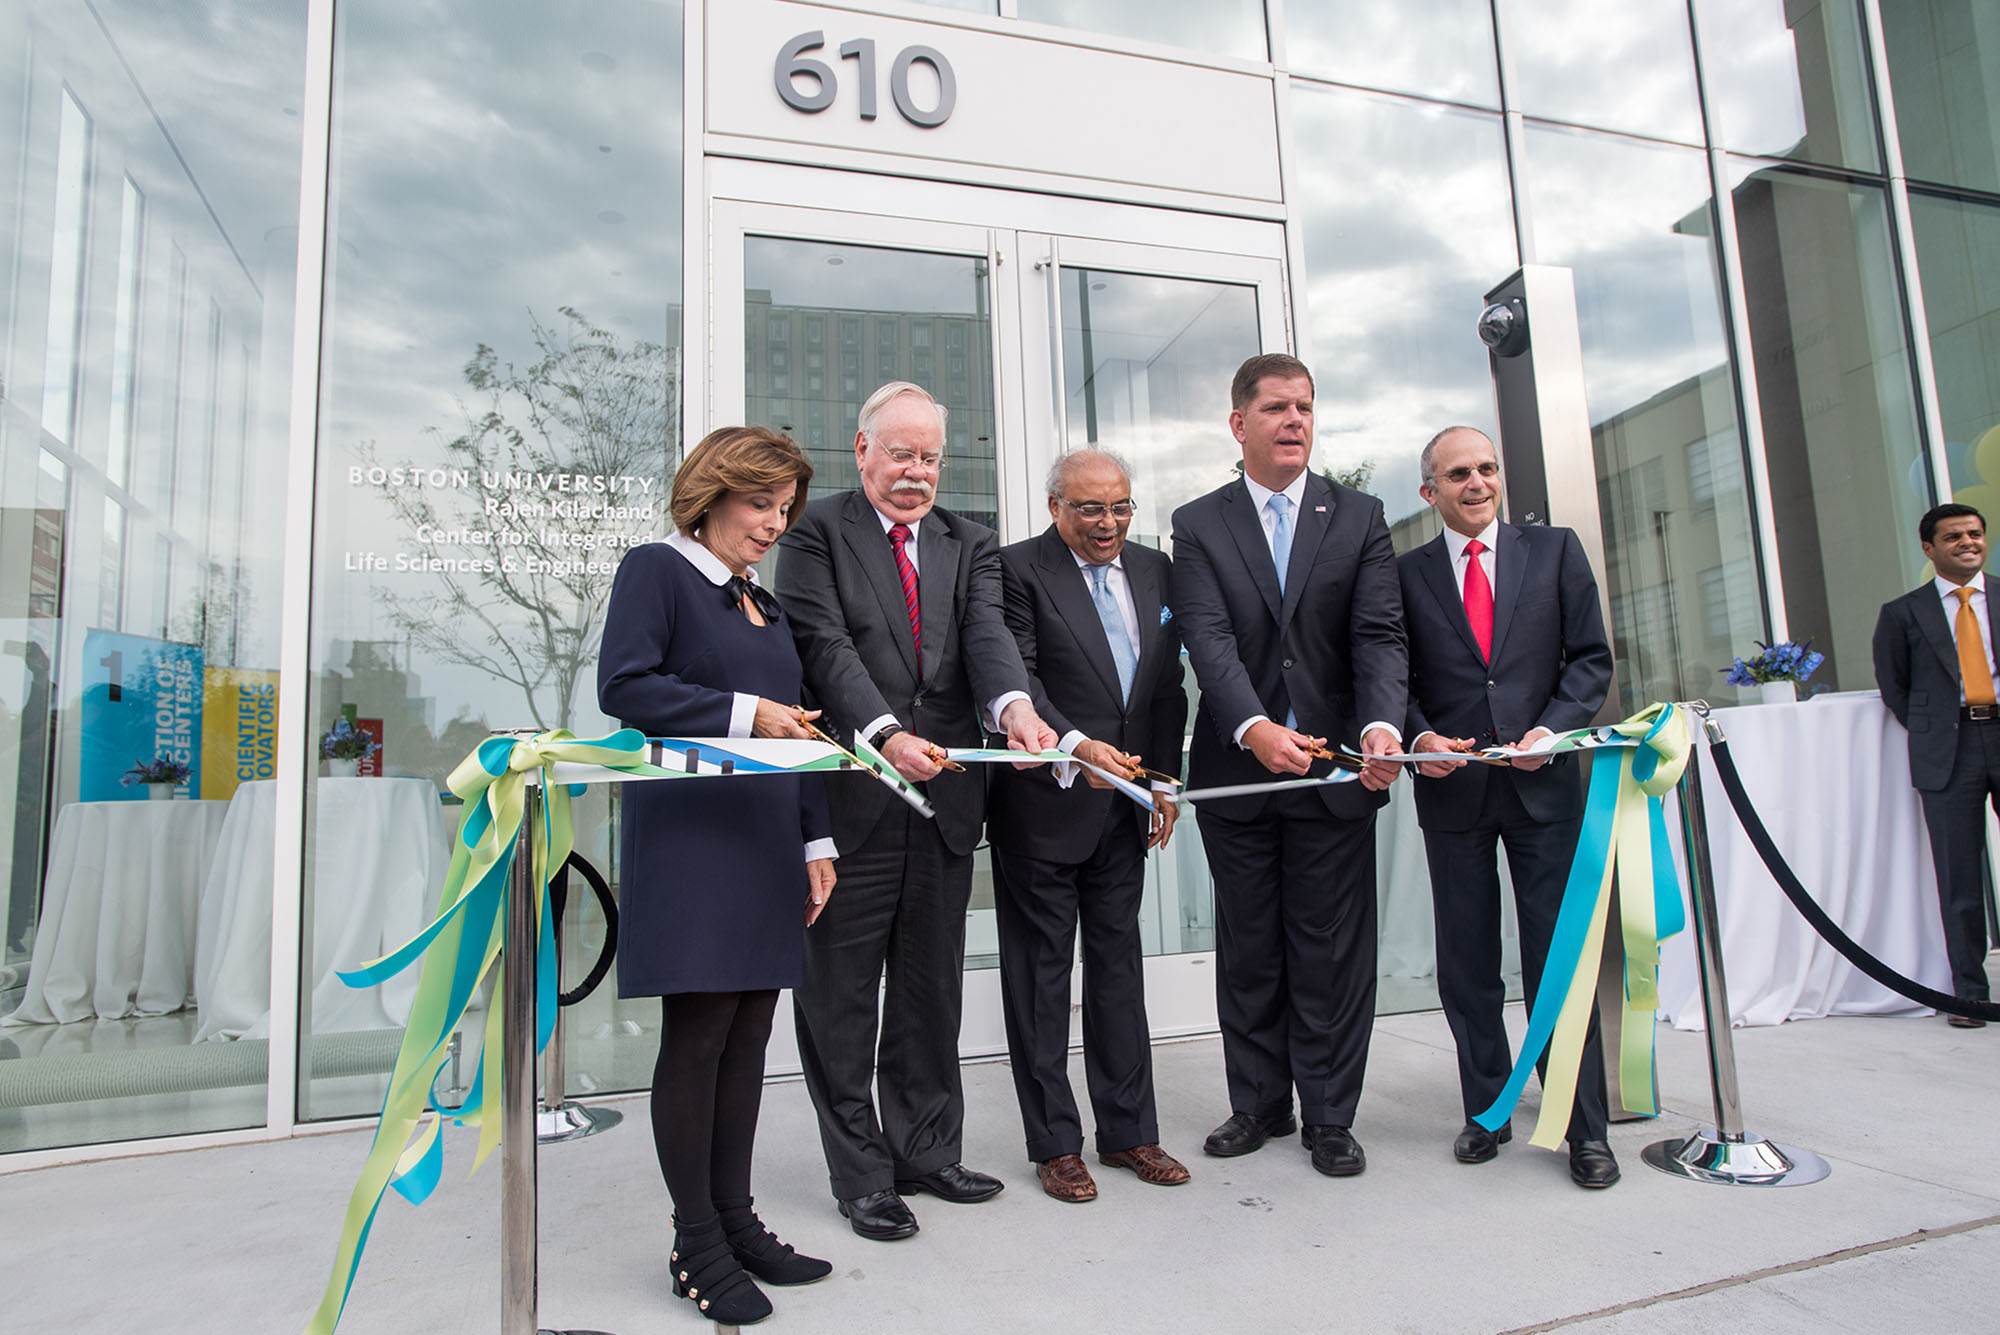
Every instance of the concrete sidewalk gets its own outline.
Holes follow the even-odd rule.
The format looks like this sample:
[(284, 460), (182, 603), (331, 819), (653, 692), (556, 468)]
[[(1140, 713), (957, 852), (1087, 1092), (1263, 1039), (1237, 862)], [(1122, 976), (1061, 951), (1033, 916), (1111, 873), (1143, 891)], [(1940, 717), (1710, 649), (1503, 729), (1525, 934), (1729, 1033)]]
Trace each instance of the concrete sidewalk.
[[(899, 1244), (861, 1241), (832, 1210), (808, 1097), (795, 1081), (768, 1089), (758, 1157), (758, 1208), (783, 1238), (836, 1262), (832, 1278), (802, 1290), (773, 1289), (773, 1332), (1183, 1331), (1582, 1332), (1973, 1332), (2000, 1328), (2000, 1030), (1950, 1030), (1942, 1020), (1834, 1019), (1737, 1032), (1744, 1101), (1752, 1129), (1829, 1158), (1832, 1178), (1800, 1189), (1720, 1188), (1671, 1179), (1639, 1161), (1642, 1146), (1711, 1119), (1703, 1036), (1660, 1031), (1663, 1117), (1611, 1129), (1626, 1179), (1610, 1192), (1584, 1193), (1567, 1182), (1565, 1156), (1528, 1147), (1532, 1105), (1515, 1115), (1516, 1140), (1490, 1165), (1459, 1166), (1449, 1153), (1460, 1120), (1449, 1032), (1434, 1012), (1379, 1021), (1357, 1133), (1370, 1158), (1365, 1176), (1336, 1182), (1314, 1174), (1296, 1138), (1230, 1162), (1202, 1158), (1200, 1138), (1227, 1114), (1218, 1042), (1204, 1039), (1156, 1048), (1163, 1142), (1194, 1171), (1191, 1185), (1164, 1190), (1097, 1166), (1099, 1200), (1066, 1206), (1043, 1197), (1023, 1157), (1008, 1070), (1001, 1063), (967, 1067), (967, 1163), (1004, 1176), (1010, 1189), (990, 1204), (964, 1208), (913, 1197), (923, 1232)], [(299, 1330), (317, 1299), (366, 1138), (345, 1133), (0, 1176), (7, 1240), (0, 1301), (8, 1330), (208, 1335)], [(665, 1281), (668, 1205), (654, 1165), (644, 1100), (629, 1099), (621, 1128), (541, 1154), (541, 1324), (631, 1335), (709, 1329)], [(341, 1331), (493, 1333), (498, 1327), (498, 1163), (467, 1182), (472, 1136), (453, 1134), (444, 1183), (420, 1211), (392, 1196), (381, 1210)]]

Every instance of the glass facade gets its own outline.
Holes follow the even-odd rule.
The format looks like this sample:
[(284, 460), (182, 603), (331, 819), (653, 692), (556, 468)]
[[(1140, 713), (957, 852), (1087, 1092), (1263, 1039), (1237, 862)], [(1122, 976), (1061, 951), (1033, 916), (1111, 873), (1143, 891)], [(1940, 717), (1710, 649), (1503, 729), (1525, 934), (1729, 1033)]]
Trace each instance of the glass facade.
[[(791, 430), (822, 464), (816, 495), (851, 484), (854, 411), (882, 379), (921, 380), (952, 408), (943, 502), (1022, 539), (1041, 528), (1040, 471), (1060, 447), (1097, 440), (1136, 458), (1137, 539), (1158, 543), (1171, 507), (1227, 474), (1226, 371), (1282, 328), (1319, 374), (1319, 468), (1383, 497), (1401, 550), (1436, 532), (1416, 492), (1416, 451), (1445, 423), (1496, 428), (1487, 356), (1471, 331), (1483, 295), (1525, 260), (1574, 271), (1594, 461), (1596, 491), (1622, 703), (1731, 695), (1720, 670), (1759, 639), (1809, 636), (1829, 657), (1815, 688), (1867, 689), (1873, 609), (1920, 577), (1915, 516), (1944, 495), (2000, 510), (2000, 17), (1976, 0), (1322, 3), (1171, 3), (968, 0), (894, 8), (894, 23), (932, 23), (970, 124), (1002, 55), (1033, 88), (1046, 51), (1121, 79), (1265, 80), (1255, 114), (1184, 150), (1192, 164), (1268, 145), (1275, 184), (1263, 196), (1062, 169), (981, 168), (977, 140), (885, 118), (840, 152), (738, 134), (722, 156), (686, 161), (688, 72), (704, 59), (710, 110), (735, 75), (695, 42), (719, 0), (574, 3), (25, 0), (0, 15), (0, 746), (0, 1153), (371, 1114), (410, 994), (348, 991), (331, 975), (412, 935), (433, 910), (459, 809), (443, 779), (478, 739), (500, 728), (605, 729), (593, 692), (603, 605), (619, 555), (666, 532), (664, 497), (685, 438), (741, 388), (748, 417)], [(789, 208), (780, 174), (812, 165), (854, 186), (799, 206), (953, 228), (966, 244), (761, 225), (743, 236), (742, 291), (717, 292), (708, 245), (718, 199)], [(659, 1011), (603, 989), (568, 1014), (571, 1091), (643, 1086)], [(1045, 265), (1007, 239), (1070, 227), (1078, 200), (1121, 211), (1089, 241), (1270, 264), (1269, 279), (1179, 273), (1045, 247)], [(1154, 871), (1144, 918), (1149, 953), (1202, 952), (1213, 944), (1198, 845), (1186, 826), (1178, 859)], [(1383, 875), (1384, 968), (1420, 982), (1429, 907), (1412, 833), (1390, 821)], [(578, 804), (578, 848), (616, 883), (616, 796), (598, 788)], [(570, 982), (597, 957), (606, 918), (579, 893), (564, 925)], [(743, 311), (745, 376), (718, 387), (713, 339), (718, 301)], [(1142, 218), (1199, 218), (1285, 234), (1267, 252), (1214, 230), (1150, 236)], [(300, 209), (325, 172), (325, 244), (299, 253)], [(272, 925), (298, 919), (297, 972), (272, 966)], [(883, 16), (864, 4), (827, 12), (844, 41)], [(308, 31), (331, 32), (331, 73), (308, 64)], [(273, 1075), (297, 1038), (296, 1086)], [(1034, 194), (1048, 216), (992, 203)], [(167, 784), (122, 782), (150, 762)], [(281, 741), (309, 771), (280, 773)]]
[[(1, 24), (0, 245), (8, 255), (0, 462), (0, 844), (8, 859), (0, 984), (0, 1150), (251, 1126), (264, 1121), (266, 1065), (261, 1043), (232, 1054), (198, 1044), (198, 1002), (221, 982), (204, 947), (220, 928), (208, 891), (245, 853), (244, 830), (227, 819), (241, 785), (273, 774), (304, 67), (304, 12), (296, 6), (49, 3), (10, 6)], [(174, 801), (152, 802), (131, 771), (156, 764)], [(268, 995), (268, 959), (234, 981)]]
[[(309, 716), (315, 738), (346, 721), (376, 744), (351, 777), (317, 765), (308, 803), (307, 950), (302, 951), (300, 1116), (317, 1118), (374, 1111), (414, 984), (356, 993), (331, 974), (346, 961), (384, 953), (422, 927), (436, 901), (459, 808), (440, 799), (444, 779), (478, 740), (503, 727), (563, 728), (591, 737), (615, 727), (596, 710), (595, 657), (614, 570), (628, 546), (661, 538), (679, 427), (680, 7), (665, 0), (513, 7), (504, 25), (471, 0), (415, 5), (348, 1), (338, 7), (316, 499)], [(652, 1055), (623, 1051), (657, 1037), (657, 1007), (619, 1008), (605, 990), (576, 1018), (569, 1072), (593, 1086), (626, 1082)], [(611, 865), (610, 789), (594, 788), (576, 805), (577, 851), (602, 869)], [(588, 896), (577, 895), (568, 940), (584, 968), (605, 928)]]

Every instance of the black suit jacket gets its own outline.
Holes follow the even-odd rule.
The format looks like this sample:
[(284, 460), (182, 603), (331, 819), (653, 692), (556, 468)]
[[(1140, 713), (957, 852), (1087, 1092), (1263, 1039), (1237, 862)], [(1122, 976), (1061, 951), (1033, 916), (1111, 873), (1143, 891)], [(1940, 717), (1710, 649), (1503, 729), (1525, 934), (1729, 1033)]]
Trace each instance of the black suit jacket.
[[(807, 702), (826, 711), (821, 723), (840, 738), (886, 713), (915, 734), (944, 746), (977, 746), (985, 736), (979, 715), (989, 701), (1009, 692), (1029, 690), (1026, 675), (1001, 613), (999, 545), (994, 531), (936, 507), (922, 520), (917, 537), (923, 663), (920, 677), (901, 586), (879, 516), (863, 493), (855, 490), (815, 500), (785, 534), (774, 587), (793, 629), (803, 667)], [(984, 815), (986, 766), (969, 766), (965, 774), (944, 773), (925, 785), (942, 841), (955, 853), (969, 854), (978, 842)], [(842, 851), (857, 847), (895, 796), (879, 783), (837, 779), (827, 784), (833, 836)]]
[[(1173, 516), (1173, 606), (1202, 693), (1189, 754), (1190, 787), (1266, 782), (1274, 776), (1232, 738), (1244, 721), (1262, 713), (1280, 724), (1292, 710), (1300, 731), (1329, 739), (1331, 747), (1358, 745), (1360, 726), (1377, 720), (1397, 724), (1406, 713), (1408, 667), (1395, 560), (1380, 500), (1308, 472), (1283, 595), (1254, 501), (1241, 478), (1179, 508)], [(1316, 788), (1332, 814), (1355, 820), (1387, 802), (1388, 796), (1351, 783)], [(1271, 798), (1254, 796), (1213, 803), (1216, 813), (1241, 821), (1259, 815)]]
[[(1933, 580), (1883, 605), (1872, 640), (1876, 679), (1884, 703), (1909, 731), (1909, 766), (1914, 787), (1935, 792), (1948, 786), (1954, 764), (1963, 691), (1954, 628)], [(1986, 581), (1990, 630), (1998, 620), (1994, 585), (1982, 571), (1981, 579)]]
[[(1187, 711), (1178, 630), (1167, 608), (1171, 563), (1162, 553), (1128, 542), (1121, 561), (1132, 592), (1140, 642), (1129, 703), (1120, 699), (1116, 666), (1085, 575), (1053, 524), (1039, 536), (1001, 549), (1005, 617), (1027, 670), (1037, 711), (1059, 737), (1073, 730), (1141, 757), (1147, 767), (1178, 778)], [(1068, 791), (1059, 788), (1050, 766), (1021, 771), (996, 766), (991, 795), (989, 838), (996, 848), (1050, 861), (1078, 862), (1094, 849), (1110, 802), (1130, 812), (1135, 829), (1144, 837), (1151, 817), (1123, 794), (1089, 787), (1079, 774)]]
[[(1517, 741), (1536, 726), (1558, 732), (1588, 726), (1607, 697), (1614, 659), (1605, 634), (1595, 581), (1577, 534), (1565, 528), (1502, 525), (1494, 539), (1496, 570), (1491, 664), (1482, 659), (1472, 633), (1444, 535), (1398, 558), (1398, 567), (1410, 644), (1410, 701), (1405, 726), (1406, 743), (1428, 730), (1450, 738), (1470, 737), (1480, 746)], [(1420, 821), (1427, 829), (1466, 830), (1479, 818), (1488, 783), (1498, 774), (1513, 784), (1529, 816), (1546, 823), (1571, 818), (1582, 811), (1581, 769), (1565, 755), (1533, 771), (1499, 770), (1472, 763), (1441, 779), (1417, 778), (1414, 794)]]

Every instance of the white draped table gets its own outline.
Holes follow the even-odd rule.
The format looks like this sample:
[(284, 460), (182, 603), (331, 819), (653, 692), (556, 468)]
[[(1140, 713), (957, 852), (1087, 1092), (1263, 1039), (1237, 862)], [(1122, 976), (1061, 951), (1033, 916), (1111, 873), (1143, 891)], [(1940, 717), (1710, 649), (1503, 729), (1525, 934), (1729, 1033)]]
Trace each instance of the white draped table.
[(58, 810), (27, 983), (21, 1005), (1, 1023), (17, 1025), (164, 1015), (183, 1009), (190, 998), (200, 892), (210, 866), (229, 803), (209, 801), (95, 801), (72, 803)]
[[(1908, 780), (1907, 735), (1873, 692), (1855, 692), (1799, 702), (1723, 709), (1716, 712), (1745, 788), (1782, 855), (1825, 912), (1865, 949), (1908, 977), (1944, 993), (1952, 990), (1941, 930), (1935, 877), (1919, 798)], [(1930, 1013), (1867, 978), (1823, 942), (1779, 890), (1737, 822), (1703, 743), (1702, 794), (1715, 877), (1723, 957), (1733, 1025), (1766, 1025), (1828, 1015), (1924, 1015)], [(1703, 1029), (1704, 1019), (1690, 929), (1664, 944), (1659, 979), (1663, 1013), (1680, 1029)], [(1677, 805), (1670, 797), (1667, 816), (1680, 865), (1685, 868)]]
[[(406, 1023), (419, 972), (414, 966), (378, 987), (352, 990), (335, 975), (387, 953), (423, 930), (444, 883), (450, 855), (437, 786), (422, 778), (322, 778), (315, 783), (309, 1022), (313, 1034), (399, 1027)], [(255, 780), (238, 787), (202, 899), (194, 987), (200, 1015), (196, 1041), (268, 1035), (276, 782)]]

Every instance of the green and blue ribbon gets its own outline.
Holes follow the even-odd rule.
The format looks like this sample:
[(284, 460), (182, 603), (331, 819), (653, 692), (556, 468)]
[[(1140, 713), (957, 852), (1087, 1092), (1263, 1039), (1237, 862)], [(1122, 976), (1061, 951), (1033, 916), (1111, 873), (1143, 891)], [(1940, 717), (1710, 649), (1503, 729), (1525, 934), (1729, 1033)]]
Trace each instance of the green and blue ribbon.
[(1621, 915), (1626, 1011), (1641, 1022), (1621, 1024), (1620, 1083), (1626, 1110), (1656, 1115), (1653, 1012), (1658, 1008), (1659, 942), (1683, 930), (1685, 915), (1660, 798), (1681, 778), (1690, 744), (1683, 710), (1672, 704), (1656, 704), (1620, 724), (1565, 733), (1538, 751), (1606, 750), (1594, 763), (1582, 829), (1526, 1034), (1510, 1078), (1494, 1102), (1472, 1120), (1491, 1131), (1508, 1122), (1540, 1056), (1549, 1052), (1541, 1109), (1531, 1144), (1553, 1149), (1567, 1134), (1595, 991), (1609, 905), (1615, 882)]
[(432, 1087), (449, 1054), (450, 1041), (488, 975), (493, 976), (493, 997), (502, 995), (506, 967), (502, 945), (512, 891), (511, 867), (528, 802), (539, 802), (541, 816), (531, 848), (538, 950), (536, 1052), (544, 1048), (555, 1026), (558, 984), (548, 881), (574, 848), (571, 799), (591, 780), (703, 778), (781, 772), (867, 771), (928, 813), (920, 795), (863, 742), (859, 757), (825, 742), (718, 739), (649, 739), (636, 729), (625, 729), (600, 739), (580, 740), (564, 729), (526, 737), (491, 736), (451, 773), (446, 785), (466, 803), (436, 917), (417, 937), (380, 959), (338, 974), (349, 987), (373, 987), (420, 962), (419, 982), (373, 1141), (350, 1199), (327, 1286), (306, 1335), (331, 1335), (345, 1307), (375, 1216), (389, 1188), (420, 1205), (442, 1179), (444, 1121), (480, 1128), (474, 1173), (500, 1142), (501, 1116), (487, 1114), (501, 1087), (502, 1006), (490, 1004), (473, 1083), (463, 1103), (447, 1109), (436, 1102)]

